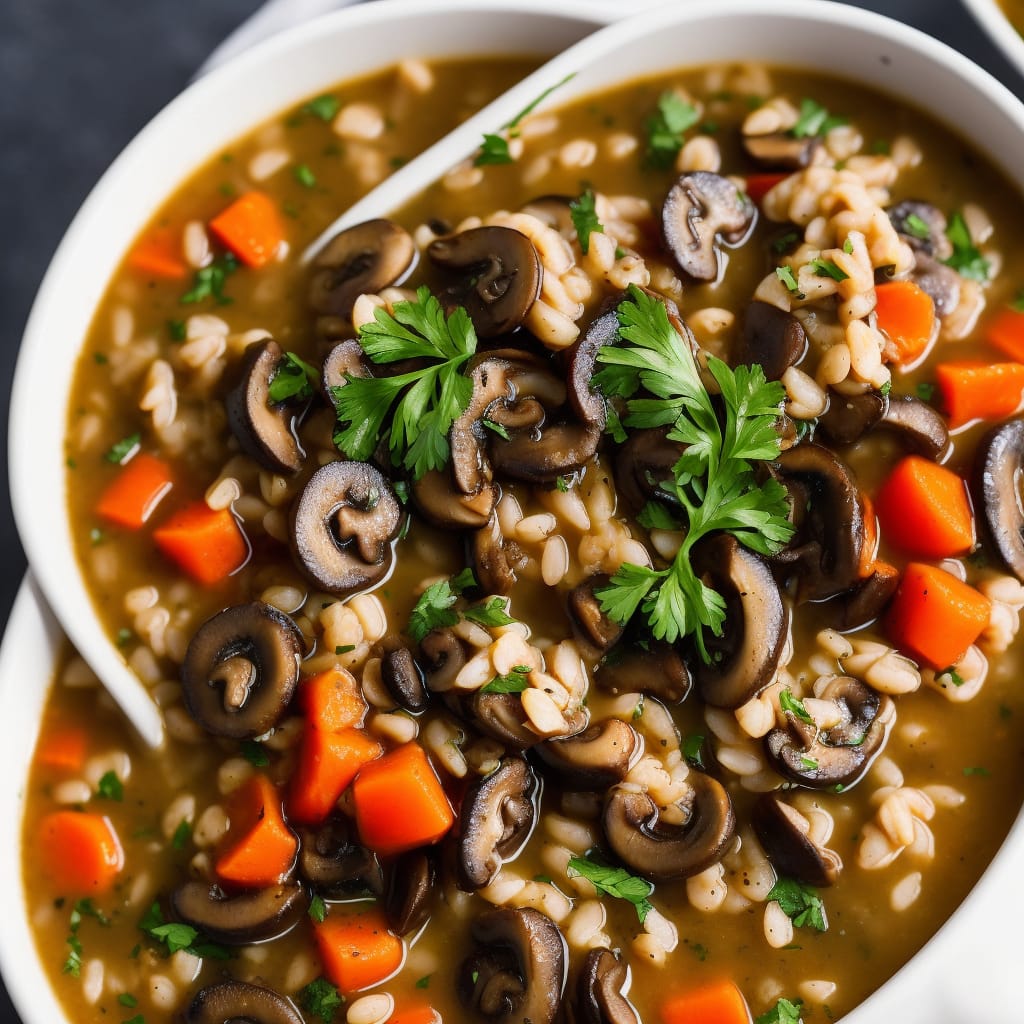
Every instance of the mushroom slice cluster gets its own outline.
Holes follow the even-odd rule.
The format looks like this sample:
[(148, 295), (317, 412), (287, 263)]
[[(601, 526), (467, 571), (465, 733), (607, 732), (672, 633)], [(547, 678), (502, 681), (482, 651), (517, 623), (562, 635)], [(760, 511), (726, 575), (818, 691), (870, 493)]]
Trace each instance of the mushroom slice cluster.
[(535, 746), (537, 756), (556, 771), (559, 784), (565, 791), (587, 791), (602, 792), (624, 779), (631, 764), (634, 753), (640, 747), (640, 740), (632, 727), (621, 719), (609, 718), (591, 725), (581, 733), (567, 739), (546, 741)]
[(290, 702), (298, 681), (300, 663), (305, 651), (304, 639), (295, 622), (271, 605), (255, 602), (227, 608), (204, 623), (194, 635), (187, 649), (182, 668), (183, 697), (187, 709), (198, 724), (211, 734), (236, 739), (250, 739), (265, 733), (276, 725)]
[(694, 171), (681, 176), (670, 189), (662, 208), (662, 233), (665, 244), (681, 270), (695, 280), (709, 282), (717, 280), (721, 270), (721, 243), (731, 246), (740, 245), (748, 236), (756, 220), (756, 207), (728, 178), (709, 171)]
[(861, 681), (848, 676), (835, 676), (818, 693), (819, 700), (834, 703), (834, 721), (820, 728), (813, 722), (807, 722), (790, 709), (786, 711), (787, 726), (770, 731), (763, 742), (773, 768), (790, 781), (811, 789), (848, 789), (861, 778), (884, 745), (892, 716), (892, 699), (878, 693)]
[(608, 948), (600, 947), (589, 951), (585, 959), (577, 979), (575, 1011), (575, 1024), (640, 1024), (640, 1018), (636, 1010), (626, 997), (629, 981), (629, 966)]
[(302, 829), (298, 860), (298, 874), (317, 892), (328, 897), (350, 896), (355, 892), (368, 891), (379, 897), (385, 889), (382, 868), (375, 854), (358, 843), (353, 836), (353, 829), (347, 818), (336, 814), (315, 829)]
[(307, 301), (314, 312), (323, 315), (349, 318), (358, 295), (376, 293), (389, 286), (401, 283), (415, 265), (418, 251), (412, 238), (404, 228), (386, 219), (375, 219), (356, 225), (341, 232), (330, 241), (314, 260)]
[(914, 252), (915, 262), (910, 278), (932, 298), (937, 316), (942, 319), (959, 305), (961, 290), (961, 276), (944, 262), (953, 254), (953, 247), (946, 233), (947, 221), (943, 212), (933, 204), (920, 200), (910, 199), (897, 203), (888, 209), (889, 218), (895, 229)]
[(994, 545), (1004, 563), (1024, 583), (1024, 511), (1022, 507), (1022, 475), (1024, 471), (1024, 419), (1017, 418), (996, 427), (984, 436), (976, 451), (972, 487), (976, 507), (980, 510), (979, 520), (986, 536)]
[(828, 887), (835, 883), (842, 868), (842, 861), (838, 854), (810, 838), (810, 823), (798, 810), (772, 793), (763, 793), (755, 803), (752, 814), (752, 825), (765, 852), (779, 874), (815, 887)]
[(533, 243), (518, 230), (501, 226), (486, 226), (471, 229), (431, 242), (427, 249), (427, 255), (433, 263), (457, 279), (440, 295), (442, 303), (450, 307), (463, 306), (470, 317), (478, 337), (489, 338), (508, 333), (519, 328), (540, 294), (543, 273), (541, 263)]
[(574, 588), (568, 595), (568, 609), (574, 624), (585, 640), (599, 651), (603, 652), (615, 645), (622, 635), (623, 627), (609, 618), (601, 608), (600, 601), (595, 592), (609, 584), (610, 578), (607, 574), (598, 574), (585, 580)]
[(644, 647), (634, 646), (624, 642), (614, 649), (599, 665), (594, 676), (595, 683), (603, 690), (612, 694), (641, 693), (654, 697), (666, 704), (675, 704), (685, 700), (691, 689), (691, 676), (686, 664), (674, 646), (663, 641), (649, 640)]
[(721, 534), (699, 545), (694, 554), (694, 571), (726, 600), (726, 618), (721, 637), (709, 636), (706, 641), (711, 660), (706, 663), (698, 659), (694, 673), (702, 698), (714, 707), (737, 708), (769, 684), (776, 675), (788, 635), (789, 614), (776, 582), (766, 563), (757, 555), (743, 547), (732, 536)]
[(743, 329), (737, 349), (734, 353), (734, 361), (738, 364), (759, 364), (768, 380), (779, 380), (788, 368), (800, 362), (807, 352), (808, 342), (806, 331), (800, 321), (791, 313), (765, 302), (753, 301), (747, 308), (743, 322)]
[(521, 757), (508, 757), (488, 776), (474, 783), (463, 798), (460, 816), (462, 827), (458, 842), (457, 871), (459, 886), (470, 893), (491, 883), (506, 859), (513, 857), (527, 841), (534, 825), (536, 814), (534, 801), (539, 787), (530, 765)]
[(567, 961), (565, 941), (556, 924), (537, 910), (501, 907), (479, 915), (473, 920), (470, 930), (477, 947), (462, 963), (458, 974), (457, 989), (463, 1004), (476, 1015), (476, 1019), (493, 1024), (552, 1024), (559, 1010), (566, 979)]
[(171, 904), (176, 918), (196, 928), (215, 942), (233, 946), (276, 939), (290, 931), (303, 917), (307, 904), (304, 891), (297, 882), (284, 882), (265, 888), (229, 895), (217, 886), (200, 881), (188, 881), (178, 886), (172, 893)]
[(877, 391), (869, 391), (859, 395), (849, 396), (830, 391), (828, 409), (819, 419), (819, 427), (833, 442), (844, 445), (854, 443), (875, 430), (886, 430), (897, 437), (909, 449), (924, 457), (940, 461), (949, 449), (949, 433), (944, 419), (933, 407), (913, 396), (885, 396)]
[(268, 988), (234, 980), (227, 980), (207, 986), (196, 994), (184, 1015), (185, 1024), (233, 1024), (238, 1021), (250, 1024), (303, 1024), (303, 1018), (292, 1002), (287, 998)]
[(686, 821), (680, 826), (661, 821), (658, 806), (646, 792), (627, 784), (621, 784), (611, 789), (606, 797), (602, 818), (604, 834), (612, 851), (632, 870), (655, 882), (688, 877), (699, 873), (720, 860), (730, 847), (736, 830), (735, 812), (727, 790), (711, 776), (694, 770), (687, 777), (690, 787)]
[(331, 593), (345, 593), (370, 586), (386, 575), (391, 565), (391, 542), (398, 534), (402, 519), (401, 505), (388, 480), (369, 463), (336, 461), (320, 467), (309, 479), (292, 507), (290, 537), (292, 550), (298, 566), (313, 584)]
[(672, 470), (683, 453), (683, 445), (669, 440), (667, 426), (632, 430), (625, 443), (618, 447), (613, 456), (613, 468), (617, 492), (630, 510), (637, 514), (648, 500), (671, 501), (669, 494), (660, 487), (660, 482), (673, 479)]
[(294, 428), (294, 414), (286, 403), (271, 402), (269, 391), (284, 355), (277, 342), (270, 338), (249, 346), (243, 360), (239, 382), (224, 400), (229, 427), (243, 451), (272, 473), (295, 474), (301, 469), (305, 456)]
[(403, 854), (391, 867), (385, 899), (385, 910), (391, 930), (401, 936), (416, 932), (424, 925), (430, 916), (431, 900), (435, 889), (436, 871), (432, 857), (426, 849), (416, 849)]

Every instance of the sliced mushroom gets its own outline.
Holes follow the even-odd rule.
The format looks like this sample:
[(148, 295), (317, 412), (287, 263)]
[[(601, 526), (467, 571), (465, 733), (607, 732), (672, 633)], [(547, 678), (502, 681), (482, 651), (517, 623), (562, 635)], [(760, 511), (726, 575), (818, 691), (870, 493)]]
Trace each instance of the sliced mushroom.
[(665, 243), (683, 273), (699, 281), (715, 281), (719, 276), (721, 264), (720, 242), (733, 246), (741, 244), (751, 231), (756, 218), (756, 210), (751, 201), (726, 177), (707, 171), (694, 171), (680, 177), (670, 190), (662, 208), (662, 230)]
[(579, 423), (558, 423), (543, 429), (538, 438), (522, 433), (513, 436), (508, 440), (498, 440), (491, 445), (491, 460), (496, 470), (505, 477), (536, 484), (549, 483), (579, 471), (594, 458), (603, 432), (598, 426)]
[(612, 694), (631, 693), (644, 693), (669, 704), (678, 703), (685, 699), (691, 689), (691, 678), (685, 662), (673, 646), (661, 641), (647, 640), (644, 647), (620, 644), (598, 666), (594, 678), (599, 688)]
[(835, 598), (831, 604), (833, 620), (833, 628), (843, 632), (861, 628), (869, 624), (880, 616), (898, 588), (900, 577), (898, 572), (877, 569), (849, 590)]
[(466, 648), (456, 634), (450, 629), (434, 629), (425, 636), (420, 644), (423, 664), (425, 668), (425, 679), (428, 690), (434, 693), (446, 692), (451, 688), (458, 673), (467, 662)]
[(603, 792), (626, 777), (633, 755), (639, 744), (637, 734), (629, 724), (617, 718), (609, 718), (591, 725), (583, 732), (567, 739), (550, 740), (540, 743), (534, 748), (538, 756), (557, 772), (557, 780), (562, 789), (569, 791), (588, 791)]
[(382, 659), (381, 668), (382, 679), (390, 695), (401, 708), (414, 713), (418, 713), (426, 709), (429, 703), (429, 697), (420, 671), (408, 649), (403, 646), (388, 652)]
[(819, 729), (801, 719), (791, 710), (786, 711), (787, 727), (774, 729), (765, 736), (765, 748), (774, 768), (787, 779), (812, 789), (850, 788), (862, 777), (884, 744), (892, 714), (892, 702), (860, 681), (848, 676), (836, 676), (819, 693), (819, 699), (835, 702), (839, 721), (828, 728)]
[(178, 886), (171, 895), (172, 910), (177, 918), (197, 929), (213, 941), (232, 946), (270, 940), (286, 934), (303, 918), (308, 903), (299, 883), (287, 882), (261, 889), (228, 896), (218, 886), (199, 881), (187, 881)]
[(668, 427), (632, 430), (625, 443), (617, 447), (613, 457), (613, 466), (617, 490), (630, 511), (638, 513), (647, 501), (653, 499), (668, 501), (670, 496), (660, 487), (660, 482), (674, 478), (672, 470), (683, 454), (683, 446), (667, 439)]
[(470, 554), (475, 576), (485, 593), (505, 595), (509, 594), (517, 579), (516, 572), (526, 563), (526, 556), (515, 540), (503, 536), (496, 516), (492, 515), (488, 524), (483, 528), (474, 532), (470, 538)]
[(470, 787), (463, 800), (460, 814), (461, 830), (458, 842), (457, 867), (458, 884), (464, 891), (473, 892), (489, 884), (495, 878), (504, 861), (514, 856), (529, 839), (536, 817), (535, 797), (538, 787), (532, 769), (522, 757), (509, 757), (504, 759), (496, 770)]
[(744, 133), (742, 139), (744, 148), (750, 157), (763, 167), (774, 169), (796, 170), (806, 167), (810, 164), (821, 140), (817, 135), (798, 137), (787, 131), (769, 133), (751, 134)]
[(768, 380), (779, 380), (787, 369), (801, 361), (806, 353), (808, 344), (807, 335), (800, 321), (790, 313), (766, 302), (752, 301), (748, 307), (744, 317), (743, 330), (737, 350), (734, 354), (734, 362), (740, 365), (759, 364)]
[(264, 1024), (303, 1024), (303, 1018), (290, 1000), (268, 988), (234, 980), (228, 980), (206, 986), (196, 994), (184, 1015), (186, 1024)]
[(698, 661), (695, 671), (696, 681), (704, 700), (715, 707), (734, 708), (741, 706), (775, 677), (788, 634), (788, 612), (772, 573), (760, 557), (739, 545), (733, 537), (721, 534), (698, 546), (693, 559), (694, 571), (726, 600), (726, 616), (722, 636), (706, 636), (710, 662)]
[(790, 489), (793, 520), (797, 531), (786, 547), (772, 558), (773, 562), (798, 578), (798, 601), (820, 601), (846, 591), (858, 581), (865, 533), (863, 499), (852, 471), (836, 454), (818, 444), (804, 443), (788, 449), (775, 460), (778, 478)]
[(442, 528), (457, 529), (478, 529), (484, 527), (491, 517), (497, 497), (497, 488), (485, 483), (475, 494), (463, 494), (453, 486), (450, 473), (433, 469), (412, 483), (411, 494), (417, 509), (429, 523)]
[(577, 980), (574, 1024), (640, 1024), (639, 1014), (625, 996), (629, 983), (629, 969), (626, 963), (610, 950), (603, 947), (591, 949), (585, 958)]
[(936, 316), (942, 319), (952, 313), (958, 306), (960, 302), (962, 279), (958, 271), (921, 251), (916, 254), (914, 268), (911, 274), (911, 280), (915, 283), (933, 299)]
[(910, 199), (902, 201), (888, 208), (887, 212), (892, 225), (908, 245), (917, 252), (942, 260), (949, 258), (953, 250), (946, 233), (947, 221), (942, 211), (932, 204), (921, 200)]
[(348, 819), (336, 814), (315, 829), (302, 829), (298, 865), (299, 875), (318, 892), (329, 897), (351, 896), (367, 891), (377, 897), (384, 892), (383, 872), (376, 855), (358, 843)]
[(314, 260), (308, 299), (310, 307), (318, 314), (348, 318), (357, 297), (363, 293), (374, 294), (389, 286), (401, 283), (414, 267), (418, 251), (412, 238), (404, 228), (387, 220), (377, 219), (359, 224), (343, 231), (333, 238)]
[(765, 852), (779, 874), (811, 886), (826, 887), (834, 885), (842, 868), (842, 859), (833, 851), (815, 842), (809, 836), (809, 822), (800, 812), (772, 793), (762, 793), (755, 803), (752, 814), (752, 825)]
[(462, 963), (457, 978), (457, 990), (464, 1006), (489, 1024), (553, 1024), (560, 1006), (566, 978), (567, 959), (565, 942), (556, 924), (536, 910), (501, 907), (478, 915), (469, 926), (477, 947)]
[(623, 627), (609, 618), (602, 610), (600, 601), (594, 592), (608, 585), (610, 577), (604, 574), (590, 577), (575, 587), (568, 595), (569, 612), (575, 625), (586, 640), (601, 652), (608, 650), (619, 640), (623, 632)]
[(270, 386), (285, 355), (275, 340), (269, 339), (249, 345), (242, 363), (239, 383), (226, 395), (225, 404), (229, 427), (243, 451), (272, 473), (293, 474), (301, 469), (305, 456), (294, 429), (294, 412), (284, 403), (273, 403), (270, 398)]
[(832, 391), (829, 395), (828, 409), (819, 419), (818, 426), (834, 442), (842, 445), (855, 443), (875, 429), (883, 429), (895, 434), (908, 449), (933, 460), (942, 460), (949, 448), (949, 434), (943, 417), (933, 407), (913, 396), (883, 396), (880, 392), (872, 391), (850, 396)]
[(670, 825), (661, 821), (658, 807), (648, 793), (621, 785), (612, 788), (606, 799), (602, 819), (604, 834), (612, 850), (632, 870), (655, 882), (688, 877), (697, 874), (721, 860), (731, 845), (736, 825), (732, 803), (727, 791), (717, 780), (701, 772), (691, 770), (687, 777), (691, 790), (687, 819), (683, 825)]
[(345, 386), (349, 377), (366, 378), (372, 376), (365, 360), (365, 354), (359, 342), (350, 338), (334, 344), (323, 360), (321, 376), (321, 389), (325, 398), (333, 404), (333, 389)]
[(349, 592), (372, 585), (384, 577), (391, 567), (391, 542), (398, 534), (402, 518), (401, 505), (389, 482), (377, 469), (367, 463), (336, 461), (322, 466), (312, 475), (293, 506), (291, 518), (291, 547), (299, 568), (316, 586), (333, 593)]
[(542, 737), (528, 727), (529, 720), (523, 708), (522, 702), (517, 694), (478, 691), (461, 704), (464, 717), (473, 722), (479, 730), (513, 750), (525, 750), (540, 742)]
[(210, 619), (199, 628), (188, 646), (182, 668), (183, 699), (189, 712), (199, 725), (212, 734), (237, 739), (248, 739), (264, 734), (276, 725), (292, 698), (297, 682), (305, 645), (301, 632), (290, 618), (272, 606), (257, 602), (227, 608)]
[(478, 337), (488, 338), (511, 332), (520, 326), (540, 293), (542, 278), (542, 265), (532, 242), (520, 232), (508, 227), (489, 226), (471, 229), (430, 243), (426, 253), (436, 265), (457, 275), (460, 280), (445, 291), (442, 298), (449, 306), (463, 306), (470, 316)]
[(1000, 424), (985, 435), (976, 449), (972, 486), (974, 499), (985, 538), (991, 542), (1009, 570), (1024, 583), (1024, 512), (1022, 508), (1022, 480), (1024, 476), (1024, 417)]
[(435, 871), (433, 861), (425, 849), (415, 849), (404, 854), (392, 864), (385, 901), (385, 910), (391, 930), (401, 936), (416, 932), (425, 924), (429, 917), (431, 900), (435, 886)]

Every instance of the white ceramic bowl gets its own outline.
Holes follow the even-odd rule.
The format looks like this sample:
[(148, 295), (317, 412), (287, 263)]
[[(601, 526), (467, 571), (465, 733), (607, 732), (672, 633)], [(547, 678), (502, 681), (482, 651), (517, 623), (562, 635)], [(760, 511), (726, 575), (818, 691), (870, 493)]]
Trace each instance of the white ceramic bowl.
[(1024, 39), (1008, 19), (1000, 6), (993, 0), (961, 0), (992, 40), (1014, 66), (1020, 74), (1024, 76)]
[[(15, 513), (33, 569), (57, 614), (86, 658), (100, 671), (122, 658), (99, 628), (76, 563), (67, 520), (63, 447), (64, 418), (78, 346), (115, 265), (153, 209), (210, 154), (280, 110), (346, 76), (373, 68), (412, 51), (437, 56), (480, 50), (511, 52), (566, 45), (587, 29), (582, 5), (560, 5), (576, 14), (546, 15), (547, 0), (450, 0), (427, 7), (413, 0), (348, 10), (274, 39), (200, 81), (156, 119), (114, 164), (83, 207), (58, 251), (32, 312), (18, 366), (12, 403), (10, 464)], [(930, 111), (975, 143), (1024, 190), (1024, 107), (995, 81), (946, 46), (894, 22), (825, 0), (794, 0), (770, 7), (757, 0), (719, 0), (713, 5), (670, 5), (621, 26), (622, 51), (610, 58), (624, 78), (687, 64), (753, 59), (840, 75), (868, 83)], [(849, 1023), (952, 1021), (1021, 1024), (1013, 982), (1016, 922), (1024, 916), (1024, 892), (1013, 871), (1024, 859), (1024, 822), (1019, 820), (1002, 851), (963, 907), (916, 958), (845, 1020)], [(20, 821), (30, 742), (36, 733), (43, 693), (21, 681), (49, 677), (55, 639), (29, 593), (17, 605), (0, 658), (0, 766), (8, 783), (0, 794), (7, 822)], [(16, 1004), (28, 1024), (63, 1019), (48, 988), (29, 936), (20, 884), (18, 830), (10, 829), (0, 841), (0, 879), (14, 895), (0, 919), (0, 964)], [(604, 77), (583, 69), (559, 99), (587, 89)]]

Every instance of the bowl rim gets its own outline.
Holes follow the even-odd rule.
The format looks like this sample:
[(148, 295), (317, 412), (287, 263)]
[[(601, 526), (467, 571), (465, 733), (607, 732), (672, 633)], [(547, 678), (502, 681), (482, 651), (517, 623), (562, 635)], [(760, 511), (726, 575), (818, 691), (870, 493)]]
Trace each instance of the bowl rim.
[[(119, 182), (134, 166), (135, 154), (153, 144), (166, 125), (196, 108), (196, 98), (225, 84), (243, 81), (267, 62), (310, 39), (314, 31), (325, 31), (333, 22), (366, 24), (375, 16), (396, 18), (423, 11), (418, 0), (382, 0), (374, 4), (340, 10), (271, 38), (198, 80), (151, 121), (113, 164), (88, 197), (58, 248), (29, 317), (17, 366), (11, 403), (10, 454), (12, 493), (15, 516), (34, 570), (75, 640), (85, 635), (76, 616), (93, 615), (91, 603), (69, 603), (67, 597), (75, 588), (75, 580), (65, 579), (67, 564), (55, 564), (37, 539), (47, 520), (41, 515), (28, 485), (38, 474), (39, 455), (34, 446), (30, 426), (38, 417), (39, 396), (26, 389), (32, 364), (46, 362), (45, 341), (53, 304), (61, 302), (61, 291), (88, 250), (84, 240), (115, 196)], [(755, 0), (719, 0), (712, 10), (673, 8), (671, 20), (692, 22), (741, 15), (764, 18), (772, 22), (809, 19), (834, 31), (854, 29), (914, 54), (969, 85), (979, 103), (983, 100), (1019, 131), (1024, 128), (1024, 107), (1004, 86), (961, 55), (932, 38), (875, 13), (825, 0), (794, 0), (768, 11)], [(891, 1011), (895, 993), (912, 981), (917, 989), (925, 979), (938, 992), (935, 949), (948, 951), (961, 929), (962, 912), (978, 903), (974, 893), (991, 893), (994, 881), (1024, 850), (1024, 810), (998, 853), (964, 902), (914, 958), (846, 1017), (851, 1024), (869, 1021), (869, 1012)], [(5, 923), (0, 928), (0, 970), (25, 1002), (14, 1001), (20, 1013), (31, 1022), (39, 1012), (39, 990), (22, 991), (23, 972), (13, 970)], [(546, 0), (506, 0), (484, 4), (489, 14), (499, 9), (545, 13), (549, 6)], [(481, 0), (449, 0), (433, 6), (449, 12), (479, 11)], [(580, 19), (594, 24), (594, 10), (580, 0), (565, 0), (564, 9), (587, 11)], [(230, 137), (208, 144), (210, 152), (255, 126), (259, 120), (239, 126)], [(1001, 156), (974, 140), (990, 159), (1008, 168)], [(59, 496), (64, 497), (63, 458), (57, 445), (60, 481)], [(12, 626), (0, 651), (0, 667), (11, 643)], [(288, 105), (284, 100), (262, 115), (262, 121)], [(920, 1012), (921, 991), (906, 1006)], [(119, 245), (122, 254), (135, 235), (130, 232)], [(644, 12), (644, 17), (665, 17), (664, 9)], [(60, 501), (60, 519), (67, 519), (65, 504)], [(1021, 173), (1007, 175), (1020, 187)], [(73, 550), (69, 547), (72, 567), (78, 572)], [(959, 134), (973, 136), (972, 128)], [(911, 101), (928, 108), (920, 99)]]
[(986, 33), (991, 41), (1011, 63), (1018, 74), (1024, 77), (1024, 38), (1009, 20), (1002, 8), (993, 0), (960, 0), (970, 12)]

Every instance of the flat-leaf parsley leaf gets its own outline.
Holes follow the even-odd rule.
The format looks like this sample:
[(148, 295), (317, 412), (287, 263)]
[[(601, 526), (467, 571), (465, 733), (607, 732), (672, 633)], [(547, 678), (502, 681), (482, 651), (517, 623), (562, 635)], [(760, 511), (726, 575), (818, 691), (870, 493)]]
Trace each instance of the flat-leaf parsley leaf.
[(590, 236), (592, 232), (603, 232), (604, 228), (596, 213), (596, 199), (592, 188), (587, 190), (569, 203), (570, 216), (575, 229), (582, 253), (587, 254), (589, 250)]
[(699, 121), (699, 113), (695, 107), (674, 91), (666, 90), (658, 99), (656, 112), (647, 120), (646, 127), (648, 139), (645, 157), (648, 165), (660, 169), (671, 167), (684, 142), (684, 133)]
[(567, 872), (569, 877), (582, 876), (592, 883), (599, 891), (608, 895), (625, 900), (633, 905), (640, 922), (644, 922), (647, 915), (653, 908), (648, 898), (653, 890), (653, 884), (645, 879), (630, 874), (623, 868), (614, 868), (585, 857), (574, 856), (568, 861)]
[(776, 901), (787, 916), (791, 918), (795, 927), (810, 927), (822, 932), (827, 931), (828, 927), (823, 901), (814, 888), (785, 877), (779, 877), (766, 897), (767, 901)]

